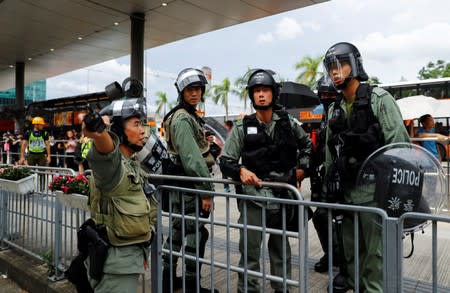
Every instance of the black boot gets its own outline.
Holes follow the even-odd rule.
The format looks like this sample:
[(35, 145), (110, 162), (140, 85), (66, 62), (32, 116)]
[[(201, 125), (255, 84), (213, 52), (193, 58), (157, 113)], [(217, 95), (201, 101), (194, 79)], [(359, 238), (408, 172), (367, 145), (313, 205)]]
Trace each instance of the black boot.
[(203, 293), (211, 293), (211, 292), (215, 293), (219, 293), (220, 292), (216, 289), (212, 290), (213, 289), (205, 288), (200, 286), (199, 291), (197, 291), (197, 280), (195, 279), (188, 279), (187, 277), (186, 282), (186, 288), (185, 292), (188, 293), (198, 293), (196, 292)]
[(325, 254), (325, 255), (321, 257), (319, 261), (314, 265), (314, 270), (319, 273), (321, 273), (328, 272), (328, 255)]
[(174, 270), (172, 273), (172, 282), (171, 279), (171, 273), (169, 269), (164, 269), (163, 272), (163, 277), (162, 292), (171, 292), (171, 287), (173, 292), (174, 291), (180, 288), (182, 288), (182, 278), (176, 276), (176, 272)]
[[(320, 259), (314, 266), (314, 270), (319, 273), (329, 272), (328, 271), (328, 256), (329, 255), (325, 254)], [(338, 267), (339, 261), (337, 254), (335, 255), (337, 256), (333, 256), (333, 267)]]
[(333, 280), (333, 293), (344, 293), (348, 291), (350, 289), (347, 283), (346, 278), (343, 273), (338, 273)]

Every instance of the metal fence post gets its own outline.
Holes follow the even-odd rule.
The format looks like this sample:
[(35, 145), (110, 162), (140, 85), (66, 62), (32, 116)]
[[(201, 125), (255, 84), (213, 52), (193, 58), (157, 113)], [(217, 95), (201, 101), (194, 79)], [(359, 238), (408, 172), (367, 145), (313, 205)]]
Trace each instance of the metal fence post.
[(399, 226), (397, 218), (387, 218), (385, 221), (385, 228), (383, 240), (384, 244), (383, 250), (384, 262), (384, 281), (385, 279), (384, 288), (384, 292), (389, 293), (394, 293), (398, 292), (399, 284), (402, 280), (401, 275), (401, 257), (398, 256), (401, 255), (401, 240), (398, 236), (398, 232)]
[(8, 212), (8, 192), (4, 190), (0, 191), (0, 205), (1, 203), (0, 212), (0, 248), (5, 248), (4, 241), (7, 238), (8, 232), (7, 216)]
[(53, 250), (53, 263), (55, 270), (55, 274), (49, 277), (50, 280), (55, 281), (60, 280), (64, 278), (64, 270), (61, 263), (62, 251), (63, 235), (62, 231), (63, 227), (62, 222), (62, 205), (56, 198), (54, 202), (55, 206), (55, 240)]

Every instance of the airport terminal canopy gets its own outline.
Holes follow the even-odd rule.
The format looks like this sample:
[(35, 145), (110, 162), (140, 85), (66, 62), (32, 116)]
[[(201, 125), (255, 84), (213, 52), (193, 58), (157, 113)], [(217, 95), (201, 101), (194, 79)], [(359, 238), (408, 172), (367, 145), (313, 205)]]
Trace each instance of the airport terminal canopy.
[(131, 15), (138, 13), (145, 14), (144, 48), (148, 49), (188, 37), (249, 21), (326, 1), (326, 0), (191, 0), (50, 0), (41, 1), (20, 0), (0, 0), (0, 23), (3, 28), (0, 33), (0, 90), (4, 90), (15, 86), (15, 63), (25, 62), (25, 84), (37, 80), (44, 79), (74, 70), (82, 68), (130, 54), (130, 39)]

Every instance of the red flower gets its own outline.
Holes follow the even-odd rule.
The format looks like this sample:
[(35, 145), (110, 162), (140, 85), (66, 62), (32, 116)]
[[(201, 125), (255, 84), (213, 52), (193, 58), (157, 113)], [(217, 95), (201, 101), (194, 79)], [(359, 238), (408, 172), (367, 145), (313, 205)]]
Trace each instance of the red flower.
[(81, 174), (74, 177), (74, 176), (63, 175), (59, 176), (54, 176), (52, 181), (49, 186), (50, 190), (54, 191), (59, 189), (65, 193), (76, 193), (83, 194), (87, 195), (89, 190), (88, 180), (84, 174)]

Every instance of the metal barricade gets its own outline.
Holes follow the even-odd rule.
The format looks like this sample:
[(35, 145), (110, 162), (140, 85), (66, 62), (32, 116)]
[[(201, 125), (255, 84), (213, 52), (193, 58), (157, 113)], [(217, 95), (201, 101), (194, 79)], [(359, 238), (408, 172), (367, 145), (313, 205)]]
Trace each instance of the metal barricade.
[[(288, 223), (284, 220), (280, 229), (270, 228), (265, 225), (267, 210), (263, 207), (262, 212), (264, 225), (260, 226), (249, 225), (245, 222), (241, 224), (236, 220), (238, 214), (233, 206), (232, 199), (243, 201), (244, 212), (246, 216), (247, 202), (257, 202), (263, 205), (269, 203), (283, 206), (281, 212), (284, 216), (287, 212), (287, 205), (297, 204), (302, 197), (296, 188), (288, 184), (268, 182), (263, 184), (263, 188), (275, 188), (289, 190), (297, 199), (270, 198), (220, 192), (213, 192), (169, 185), (159, 185), (157, 192), (158, 197), (161, 203), (163, 191), (169, 191), (173, 193), (195, 195), (195, 201), (196, 211), (189, 215), (184, 214), (187, 197), (181, 195), (181, 212), (176, 212), (172, 210), (165, 212), (160, 209), (158, 213), (157, 245), (152, 248), (152, 256), (156, 256), (156, 267), (162, 268), (162, 254), (179, 257), (183, 271), (187, 261), (196, 261), (197, 276), (201, 275), (210, 277), (207, 283), (203, 282), (202, 286), (214, 287), (216, 278), (226, 280), (226, 288), (235, 292), (236, 282), (232, 282), (232, 273), (242, 273), (246, 276), (254, 276), (262, 279), (264, 283), (269, 281), (280, 282), (284, 287), (291, 286), (300, 286), (299, 278), (290, 279), (273, 275), (270, 272), (267, 256), (269, 256), (264, 244), (262, 250), (262, 264), (261, 271), (257, 271), (248, 269), (246, 260), (243, 267), (239, 267), (232, 259), (239, 257), (236, 240), (240, 228), (246, 231), (257, 231), (262, 232), (262, 242), (266, 243), (270, 235), (276, 235), (283, 238), (283, 259), (287, 258), (286, 244), (289, 238), (297, 241), (294, 245), (298, 247), (297, 264), (305, 263), (306, 241), (298, 241), (307, 238), (299, 236), (305, 234), (305, 214), (303, 205), (299, 205), (298, 232), (287, 231), (286, 227)], [(198, 229), (200, 223), (209, 224), (210, 228), (207, 253), (208, 257), (198, 257), (198, 250), (195, 257), (185, 251), (184, 246), (178, 251), (172, 250), (173, 242), (169, 241), (169, 248), (163, 248), (161, 240), (167, 237), (175, 219), (181, 220), (181, 232), (183, 240), (187, 234), (185, 226), (188, 221), (195, 222), (195, 239), (197, 244), (200, 239), (200, 233)], [(216, 208), (212, 211), (209, 218), (196, 217), (195, 214), (199, 215), (199, 196), (215, 196)], [(191, 183), (200, 182), (232, 182), (225, 180), (217, 180), (206, 178), (196, 178), (177, 176), (164, 176), (152, 175), (152, 179), (187, 181)], [(162, 280), (161, 270), (153, 270), (152, 275), (152, 280), (159, 280), (152, 283), (153, 292), (161, 292)], [(306, 275), (305, 266), (300, 266), (296, 273), (300, 275)], [(201, 264), (210, 268), (198, 271)], [(171, 196), (168, 203), (171, 207)], [(283, 271), (288, 270), (284, 265)], [(186, 281), (184, 277), (183, 282), (186, 286)], [(221, 247), (217, 252), (216, 247)], [(170, 266), (175, 268), (175, 263)]]
[(23, 194), (8, 192), (0, 187), (1, 214), (0, 221), (0, 231), (2, 246), (6, 247), (10, 246), (47, 263), (51, 273), (50, 280), (59, 280), (63, 278), (65, 269), (77, 252), (76, 230), (89, 215), (86, 211), (64, 206), (56, 199), (55, 194), (48, 187), (54, 175), (75, 175), (76, 173), (71, 169), (31, 166), (27, 166), (37, 175), (35, 189), (32, 193)]
[[(360, 213), (370, 213), (379, 218), (382, 236), (384, 292), (417, 292), (412, 289), (418, 281), (425, 288), (422, 292), (444, 292), (450, 288), (450, 281), (444, 275), (448, 273), (449, 253), (441, 249), (450, 243), (450, 237), (440, 237), (436, 226), (450, 223), (450, 217), (411, 213), (405, 214), (399, 218), (389, 218), (383, 210), (376, 208), (305, 201), (295, 187), (282, 183), (268, 182), (263, 184), (264, 188), (276, 188), (290, 191), (296, 199), (258, 197), (239, 193), (212, 192), (177, 186), (169, 184), (159, 185), (156, 193), (160, 201), (167, 191), (202, 196), (214, 196), (215, 208), (207, 219), (183, 213), (186, 203), (185, 198), (180, 200), (181, 212), (172, 210), (166, 211), (158, 210), (158, 227), (151, 251), (151, 284), (144, 285), (143, 291), (151, 286), (151, 292), (162, 292), (162, 257), (171, 255), (179, 258), (177, 275), (184, 276), (183, 283), (186, 287), (185, 268), (188, 261), (194, 262), (197, 276), (202, 276), (199, 284), (205, 287), (218, 289), (222, 292), (237, 292), (237, 274), (242, 273), (244, 278), (257, 277), (262, 287), (261, 292), (270, 292), (270, 282), (277, 282), (284, 290), (288, 289), (292, 292), (323, 292), (327, 286), (331, 288), (334, 275), (332, 254), (330, 254), (328, 274), (320, 274), (312, 271), (312, 264), (322, 252), (315, 238), (316, 231), (308, 223), (307, 207), (327, 209), (328, 247), (332, 251), (332, 235), (336, 229), (333, 223), (333, 214), (339, 209), (354, 218), (354, 241), (355, 251), (360, 251), (359, 232), (362, 228), (359, 223)], [(38, 174), (36, 190), (30, 194), (18, 194), (7, 192), (0, 187), (0, 229), (1, 243), (20, 250), (35, 258), (48, 261), (54, 272), (49, 279), (58, 280), (63, 279), (64, 270), (77, 253), (76, 240), (76, 230), (89, 216), (89, 212), (62, 205), (57, 199), (54, 193), (47, 189), (53, 175), (75, 175), (71, 169), (33, 167), (33, 172)], [(430, 265), (426, 270), (430, 273), (418, 277), (410, 275), (416, 255), (407, 260), (402, 258), (408, 248), (408, 243), (403, 240), (402, 224), (406, 218), (413, 218), (431, 220), (431, 226), (425, 232), (432, 235), (431, 250), (427, 251)], [(209, 234), (204, 257), (195, 257), (199, 252), (198, 248), (193, 252), (186, 251), (182, 246), (178, 251), (170, 241), (168, 247), (162, 246), (172, 228), (175, 218), (181, 223), (181, 234), (186, 235), (185, 224), (192, 223), (196, 228), (193, 236), (198, 244), (201, 234), (197, 231), (200, 224), (208, 225)], [(240, 266), (239, 231), (258, 231), (262, 233), (261, 260), (260, 271), (250, 268), (244, 258)], [(277, 204), (281, 206), (281, 214), (286, 215), (288, 205), (295, 206), (298, 212), (298, 231), (287, 230), (288, 223), (284, 219), (279, 228), (267, 227), (265, 219), (269, 216), (266, 204)], [(272, 234), (283, 239), (281, 256), (283, 260), (282, 277), (271, 273), (268, 247), (268, 242)], [(256, 202), (262, 205), (262, 225), (258, 226), (238, 221), (240, 215), (246, 215), (250, 202)], [(151, 175), (151, 181), (174, 180), (192, 183), (204, 182), (238, 184), (232, 181), (220, 179)], [(292, 275), (288, 278), (287, 273), (288, 241), (291, 248)], [(359, 281), (359, 265), (354, 266), (355, 291), (362, 287)], [(244, 232), (241, 244), (244, 252), (248, 253), (247, 245), (249, 239)], [(197, 196), (194, 202), (197, 210), (192, 214), (197, 214), (200, 200)], [(354, 253), (355, 264), (359, 264), (359, 253)], [(236, 201), (242, 201), (241, 212), (237, 208)]]
[[(422, 282), (422, 286), (436, 292), (449, 289), (450, 283), (433, 280), (431, 284), (429, 279), (415, 280), (401, 273), (404, 234), (402, 228), (404, 217), (416, 217), (444, 222), (450, 222), (450, 217), (444, 216), (438, 217), (427, 214), (417, 214), (409, 213), (400, 218), (389, 218), (384, 210), (372, 207), (305, 201), (294, 187), (287, 184), (268, 182), (262, 185), (269, 188), (283, 188), (292, 192), (298, 199), (289, 199), (258, 197), (250, 195), (221, 192), (212, 192), (170, 185), (160, 185), (157, 192), (160, 203), (166, 191), (203, 196), (214, 196), (215, 208), (207, 219), (183, 214), (186, 204), (181, 196), (181, 211), (170, 210), (167, 212), (159, 210), (156, 243), (152, 248), (153, 266), (160, 269), (151, 270), (151, 279), (159, 282), (152, 282), (152, 292), (162, 292), (162, 257), (169, 255), (178, 257), (177, 275), (181, 275), (184, 289), (186, 285), (186, 262), (195, 261), (198, 276), (202, 276), (200, 284), (205, 287), (218, 289), (222, 292), (237, 292), (237, 282), (236, 273), (242, 273), (245, 279), (250, 276), (259, 278), (262, 292), (271, 292), (270, 282), (279, 282), (284, 290), (296, 292), (322, 292), (333, 286), (333, 278), (337, 272), (333, 268), (333, 257), (330, 253), (328, 275), (311, 272), (311, 251), (317, 251), (317, 243), (313, 238), (316, 232), (307, 225), (307, 207), (327, 209), (328, 219), (328, 249), (332, 251), (332, 235), (336, 231), (333, 214), (340, 211), (353, 219), (354, 243), (354, 289), (356, 293), (363, 288), (360, 282), (360, 258), (359, 251), (365, 248), (360, 245), (361, 232), (365, 227), (361, 226), (360, 218), (362, 214), (370, 214), (379, 219), (382, 250), (383, 282), (383, 292), (413, 292), (414, 282)], [(281, 204), (282, 214), (286, 213), (286, 205), (293, 205), (299, 210), (299, 232), (288, 231), (285, 221), (280, 229), (269, 228), (264, 222), (268, 211), (263, 207), (261, 227), (238, 222), (239, 212), (236, 208), (236, 200), (244, 201), (242, 213), (245, 217), (247, 201), (257, 202), (263, 204)], [(181, 234), (186, 237), (185, 223), (191, 221), (208, 225), (210, 235), (204, 257), (200, 257), (197, 251), (190, 253), (183, 248), (175, 249), (173, 243), (163, 248), (162, 241), (167, 239), (175, 219), (181, 220)], [(276, 276), (270, 270), (267, 244), (271, 235), (278, 235), (290, 242), (292, 250), (292, 276), (288, 278), (286, 263), (283, 267), (283, 277)], [(239, 230), (262, 232), (261, 261), (261, 271), (250, 269), (245, 261), (239, 266)], [(152, 175), (153, 180), (173, 180), (194, 182), (206, 182), (238, 184), (234, 181), (215, 179)], [(433, 270), (444, 272), (442, 266), (438, 268), (433, 256)], [(244, 232), (243, 251), (247, 251), (247, 239)], [(201, 238), (197, 229), (194, 235), (197, 241)], [(433, 229), (432, 236), (437, 241), (437, 232)], [(287, 251), (283, 251), (283, 259), (287, 258)], [(403, 290), (402, 284), (407, 284), (407, 290)], [(176, 263), (171, 263), (170, 267), (174, 268)], [(448, 262), (449, 255), (444, 255)], [(202, 270), (197, 270), (202, 263)], [(316, 284), (319, 278), (321, 285)], [(199, 200), (197, 196), (196, 207)], [(171, 278), (176, 277), (171, 273)]]

